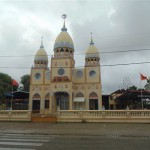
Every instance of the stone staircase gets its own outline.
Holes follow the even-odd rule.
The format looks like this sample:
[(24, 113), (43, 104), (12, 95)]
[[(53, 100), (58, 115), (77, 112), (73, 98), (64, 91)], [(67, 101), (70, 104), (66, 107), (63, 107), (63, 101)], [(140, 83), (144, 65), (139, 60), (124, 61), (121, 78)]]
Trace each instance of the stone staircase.
[(56, 123), (57, 121), (57, 114), (55, 113), (51, 113), (53, 114), (45, 114), (47, 115), (43, 114), (32, 114), (31, 118), (31, 122), (36, 122), (41, 123), (39, 122), (44, 123)]

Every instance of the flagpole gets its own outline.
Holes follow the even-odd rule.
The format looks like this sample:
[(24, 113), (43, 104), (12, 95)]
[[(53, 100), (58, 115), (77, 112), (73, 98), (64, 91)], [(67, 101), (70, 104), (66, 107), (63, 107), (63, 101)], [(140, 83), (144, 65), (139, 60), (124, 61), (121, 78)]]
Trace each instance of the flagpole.
[(143, 100), (142, 89), (142, 83), (140, 78), (140, 82), (141, 92), (141, 106), (143, 111), (143, 101), (142, 98)]
[(12, 80), (12, 93), (11, 104), (10, 108), (12, 111), (13, 99), (13, 86), (19, 86), (19, 85), (13, 78)]
[(11, 104), (10, 108), (12, 111), (12, 107), (13, 97), (13, 84), (12, 86), (12, 91)]

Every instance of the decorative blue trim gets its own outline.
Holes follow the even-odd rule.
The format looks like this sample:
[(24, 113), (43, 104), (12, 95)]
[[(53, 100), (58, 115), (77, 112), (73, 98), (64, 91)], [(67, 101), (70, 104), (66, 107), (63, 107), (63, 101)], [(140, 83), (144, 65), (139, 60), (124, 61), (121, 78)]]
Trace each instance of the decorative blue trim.
[(100, 58), (99, 54), (98, 53), (92, 54), (93, 53), (89, 54), (86, 54), (85, 58)]
[(91, 40), (90, 45), (94, 45), (94, 42), (92, 41)]
[(65, 47), (69, 48), (74, 49), (74, 48), (73, 44), (72, 44), (68, 42), (58, 42), (54, 44), (54, 49), (57, 48)]
[(64, 27), (60, 30), (63, 31), (67, 31), (67, 29), (68, 28)]

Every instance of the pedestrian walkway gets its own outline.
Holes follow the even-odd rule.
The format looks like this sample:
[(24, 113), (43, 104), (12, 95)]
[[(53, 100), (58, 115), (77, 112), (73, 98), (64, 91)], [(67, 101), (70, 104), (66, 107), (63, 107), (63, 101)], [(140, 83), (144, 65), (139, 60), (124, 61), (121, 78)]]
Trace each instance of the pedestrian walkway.
[(35, 150), (39, 147), (40, 147), (46, 143), (54, 139), (56, 137), (54, 136), (43, 135), (35, 134), (10, 134), (4, 133), (6, 134), (0, 134), (0, 150)]

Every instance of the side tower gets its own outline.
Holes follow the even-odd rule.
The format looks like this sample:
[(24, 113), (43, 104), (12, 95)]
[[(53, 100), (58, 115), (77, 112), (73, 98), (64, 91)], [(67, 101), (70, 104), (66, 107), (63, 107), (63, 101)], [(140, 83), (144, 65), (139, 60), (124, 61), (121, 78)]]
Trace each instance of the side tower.
[(98, 50), (95, 46), (91, 34), (91, 40), (90, 45), (87, 50), (86, 52), (85, 61), (85, 68), (86, 86), (86, 94), (87, 106), (89, 110), (98, 110), (102, 108), (102, 101), (101, 86), (101, 82), (100, 65), (100, 58)]
[(65, 25), (65, 20), (66, 16), (65, 14), (62, 16), (64, 20), (64, 22), (63, 28), (62, 28), (60, 33), (57, 37), (55, 41), (54, 48), (54, 55), (51, 59), (51, 88), (52, 86), (51, 95), (52, 108), (53, 112), (60, 110), (72, 110), (72, 86), (72, 74), (74, 67), (75, 63), (74, 58), (74, 47), (72, 39), (67, 31), (67, 29)]
[(50, 106), (49, 99), (49, 94), (45, 88), (46, 88), (46, 85), (50, 86), (50, 81), (48, 65), (48, 57), (43, 45), (43, 41), (41, 41), (41, 45), (39, 50), (37, 52), (34, 59), (34, 65), (31, 69), (30, 82), (30, 90), (29, 105), (29, 109), (32, 110), (33, 113), (45, 113), (45, 110), (46, 108), (49, 109), (49, 104)]

